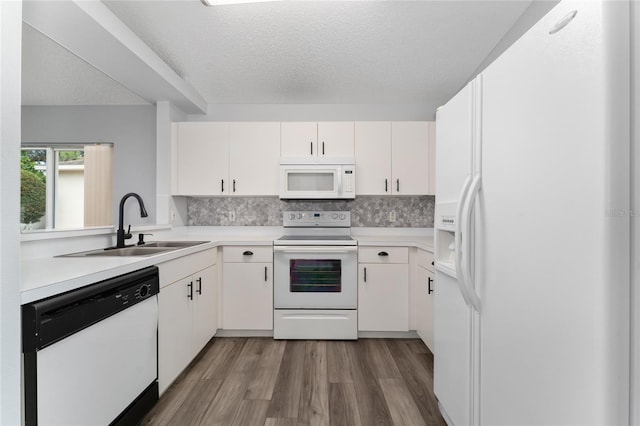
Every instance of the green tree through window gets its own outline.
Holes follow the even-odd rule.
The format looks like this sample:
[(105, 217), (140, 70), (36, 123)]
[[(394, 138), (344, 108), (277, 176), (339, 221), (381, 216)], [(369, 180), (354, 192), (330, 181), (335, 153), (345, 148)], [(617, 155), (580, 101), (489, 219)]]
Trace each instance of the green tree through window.
[(36, 169), (36, 161), (44, 161), (46, 154), (44, 150), (31, 150), (22, 152), (21, 161), (21, 223), (30, 224), (38, 222), (42, 219), (46, 212), (46, 175), (41, 171)]

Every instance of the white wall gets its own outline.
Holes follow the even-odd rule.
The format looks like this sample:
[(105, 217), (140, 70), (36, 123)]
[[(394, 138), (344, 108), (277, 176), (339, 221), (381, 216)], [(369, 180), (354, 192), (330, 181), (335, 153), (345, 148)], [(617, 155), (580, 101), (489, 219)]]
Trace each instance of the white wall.
[(140, 218), (140, 212), (135, 200), (127, 200), (125, 212), (125, 224), (156, 224), (156, 106), (23, 106), (22, 111), (22, 141), (31, 143), (54, 142), (108, 142), (114, 144), (114, 191), (113, 216), (117, 226), (119, 202), (123, 195), (129, 192), (136, 192), (143, 198), (149, 217), (145, 219)]
[(0, 1), (0, 160), (0, 259), (0, 425), (18, 425), (21, 421), (20, 352), (20, 284), (19, 207), (20, 203), (19, 184), (21, 79), (21, 43), (22, 3), (18, 1)]
[(187, 213), (186, 202), (186, 197), (171, 197), (172, 187), (171, 172), (173, 168), (173, 160), (171, 155), (172, 139), (172, 122), (187, 121), (187, 115), (178, 108), (167, 101), (162, 101), (157, 103), (156, 121), (157, 145), (156, 187), (157, 195), (157, 224), (171, 224), (175, 226), (185, 225)]

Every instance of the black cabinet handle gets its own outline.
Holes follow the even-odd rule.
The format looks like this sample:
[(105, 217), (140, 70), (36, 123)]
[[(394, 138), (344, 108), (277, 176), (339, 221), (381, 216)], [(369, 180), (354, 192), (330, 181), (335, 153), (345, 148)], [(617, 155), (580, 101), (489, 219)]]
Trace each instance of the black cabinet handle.
[(233, 179), (232, 184), (233, 185), (232, 188), (233, 193), (237, 192), (236, 191), (236, 181), (237, 180)]
[(222, 179), (221, 182), (221, 192), (224, 192), (224, 179)]
[(428, 294), (430, 294), (434, 291), (433, 290), (431, 286), (434, 280), (430, 277), (428, 277)]
[(197, 293), (200, 295), (202, 295), (202, 279), (200, 276), (196, 281), (198, 282), (198, 286)]
[(397, 187), (396, 192), (400, 192), (399, 185), (399, 179), (397, 179), (396, 185)]
[(385, 192), (388, 192), (388, 179), (385, 179)]
[(266, 265), (264, 268), (264, 279), (266, 283), (268, 280), (268, 268)]
[(193, 283), (192, 281), (187, 285), (189, 289), (189, 291), (188, 296), (187, 296), (189, 300), (193, 300)]
[(365, 284), (367, 280), (367, 270), (365, 266), (364, 268), (364, 280)]
[(378, 256), (382, 256), (384, 257), (389, 256), (388, 252), (384, 251), (382, 251), (378, 253)]
[(243, 254), (245, 256), (252, 256), (254, 253), (252, 251), (246, 250), (248, 251), (244, 251)]
[(432, 267), (434, 265), (434, 261), (432, 261), (431, 263)]
[(325, 144), (323, 140), (322, 145), (322, 155), (325, 155)]
[(311, 140), (310, 145), (310, 152), (312, 156), (313, 154), (313, 143)]

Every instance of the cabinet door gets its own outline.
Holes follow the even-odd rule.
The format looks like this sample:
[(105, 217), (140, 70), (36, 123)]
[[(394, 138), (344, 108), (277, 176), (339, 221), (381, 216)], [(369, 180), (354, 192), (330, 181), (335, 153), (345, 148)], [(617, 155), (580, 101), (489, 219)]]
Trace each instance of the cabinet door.
[(391, 122), (355, 122), (355, 151), (356, 173), (356, 195), (382, 195), (391, 193)]
[(428, 149), (428, 142), (429, 126), (428, 122), (392, 122), (392, 183), (393, 193), (401, 195), (424, 195), (428, 193), (428, 174), (427, 165), (428, 157), (427, 153)]
[(193, 275), (194, 296), (193, 301), (193, 355), (195, 356), (207, 343), (215, 334), (217, 330), (217, 266), (213, 265)]
[(188, 277), (162, 288), (158, 296), (159, 311), (158, 340), (158, 378), (160, 394), (164, 391), (191, 361), (193, 357), (192, 344), (192, 302), (189, 298), (189, 285), (192, 281), (192, 277)]
[(246, 123), (230, 123), (230, 155), (229, 159), (230, 165), (230, 190), (232, 195), (278, 195), (279, 171), (280, 123), (274, 122), (248, 122)]
[(272, 263), (224, 263), (222, 304), (223, 310), (223, 329), (269, 330), (273, 328), (273, 296)]
[(435, 195), (435, 187), (436, 149), (436, 122), (428, 122), (428, 159), (427, 163), (428, 175), (428, 189), (427, 191), (428, 195)]
[(215, 195), (228, 194), (229, 156), (229, 128), (227, 123), (199, 122), (190, 122), (188, 123), (177, 123), (177, 132), (176, 151), (177, 195)]
[(422, 267), (417, 267), (416, 276), (417, 282), (414, 306), (416, 310), (416, 331), (418, 335), (432, 352), (434, 351), (433, 310), (434, 273)]
[(409, 276), (408, 264), (359, 264), (358, 315), (358, 330), (363, 331), (409, 331)]
[(281, 150), (280, 148), (281, 157), (312, 157), (317, 156), (317, 122), (281, 122)]
[(318, 156), (331, 157), (354, 157), (354, 122), (319, 122), (317, 126)]

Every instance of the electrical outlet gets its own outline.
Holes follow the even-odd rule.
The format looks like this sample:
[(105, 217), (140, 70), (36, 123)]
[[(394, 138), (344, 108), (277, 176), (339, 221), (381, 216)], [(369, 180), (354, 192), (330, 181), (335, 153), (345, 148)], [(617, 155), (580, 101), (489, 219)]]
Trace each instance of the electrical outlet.
[(229, 212), (229, 221), (235, 221), (236, 219), (236, 212), (232, 210), (230, 211)]
[(391, 222), (395, 222), (396, 220), (396, 212), (394, 211), (390, 211), (389, 214), (389, 221)]

